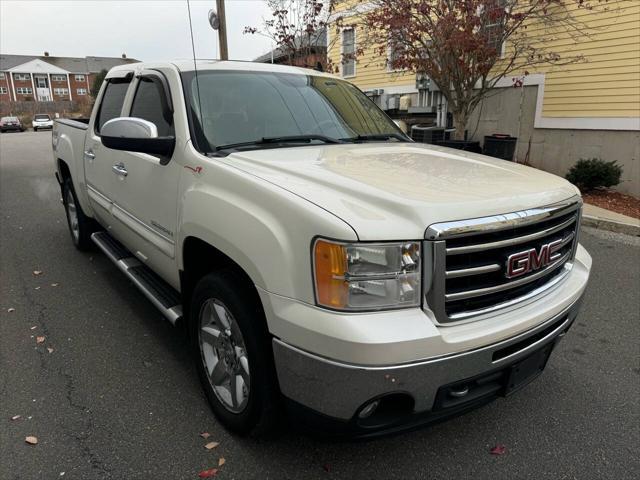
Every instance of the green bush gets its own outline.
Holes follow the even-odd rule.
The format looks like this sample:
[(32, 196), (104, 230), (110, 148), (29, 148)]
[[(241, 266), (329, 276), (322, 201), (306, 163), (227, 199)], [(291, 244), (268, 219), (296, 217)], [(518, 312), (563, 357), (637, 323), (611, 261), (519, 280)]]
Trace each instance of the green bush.
[(590, 159), (581, 159), (570, 169), (565, 178), (576, 186), (583, 192), (587, 192), (598, 188), (615, 186), (620, 183), (623, 170), (621, 166), (617, 165), (617, 161), (606, 161), (596, 158)]

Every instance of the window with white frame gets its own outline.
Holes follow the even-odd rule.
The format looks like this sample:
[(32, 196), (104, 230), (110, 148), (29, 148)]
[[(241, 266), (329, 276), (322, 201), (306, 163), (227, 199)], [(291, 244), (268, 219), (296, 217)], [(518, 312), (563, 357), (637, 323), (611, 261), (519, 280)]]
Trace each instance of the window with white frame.
[(80, 74), (76, 74), (74, 78), (75, 78), (75, 81), (81, 82), (85, 81), (85, 75)]
[(56, 75), (52, 75), (51, 78), (53, 82), (66, 82), (66, 75), (62, 75), (58, 74)]
[(4, 80), (5, 78), (5, 74), (4, 72), (0, 72), (0, 80)]
[(0, 94), (8, 94), (8, 91), (6, 87), (0, 87)]
[(504, 57), (505, 43), (503, 39), (505, 29), (506, 15), (508, 7), (507, 0), (493, 0), (481, 9), (479, 13), (480, 15), (485, 14), (488, 22), (484, 25), (484, 29), (489, 46), (495, 48), (501, 58)]
[(87, 90), (83, 88), (78, 88), (76, 91), (77, 95), (85, 95), (87, 94)]
[(54, 95), (61, 96), (67, 96), (69, 92), (67, 88), (54, 88)]
[(20, 87), (16, 88), (16, 93), (18, 94), (27, 95), (31, 95), (33, 92), (31, 87)]
[(342, 77), (350, 77), (355, 76), (356, 61), (355, 56), (355, 30), (352, 28), (342, 30)]
[(404, 46), (399, 39), (400, 34), (396, 33), (391, 33), (389, 37), (388, 45), (387, 50), (387, 70), (390, 71), (402, 70), (397, 66), (397, 62), (401, 57), (404, 52)]
[(15, 74), (14, 75), (14, 79), (17, 80), (30, 80), (30, 74), (26, 73), (17, 73)]

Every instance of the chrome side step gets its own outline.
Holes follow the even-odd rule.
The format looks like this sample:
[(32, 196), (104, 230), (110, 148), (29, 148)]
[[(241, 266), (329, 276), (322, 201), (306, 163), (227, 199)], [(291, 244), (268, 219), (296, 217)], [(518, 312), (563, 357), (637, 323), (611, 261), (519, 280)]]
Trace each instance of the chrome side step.
[(136, 258), (121, 244), (106, 232), (102, 231), (91, 234), (92, 240), (105, 254), (141, 291), (161, 312), (173, 325), (182, 317), (182, 307), (180, 294), (145, 265)]

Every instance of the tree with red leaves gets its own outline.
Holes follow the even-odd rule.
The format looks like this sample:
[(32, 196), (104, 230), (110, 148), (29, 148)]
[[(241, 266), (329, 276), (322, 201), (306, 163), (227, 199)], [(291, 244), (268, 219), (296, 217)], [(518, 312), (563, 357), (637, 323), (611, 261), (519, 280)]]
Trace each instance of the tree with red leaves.
[(329, 20), (333, 7), (334, 0), (267, 0), (267, 4), (272, 15), (270, 19), (264, 20), (262, 26), (247, 26), (244, 30), (244, 34), (259, 34), (271, 39), (280, 55), (287, 58), (286, 64), (315, 68), (317, 65), (310, 65), (308, 59), (313, 58), (320, 62), (323, 69), (329, 68), (329, 63), (325, 52), (328, 47), (326, 34)]
[(584, 61), (582, 54), (562, 54), (553, 49), (554, 42), (562, 38), (577, 43), (590, 33), (575, 13), (577, 9), (591, 9), (608, 0), (362, 0), (349, 8), (357, 26), (361, 44), (372, 45), (379, 58), (386, 58), (389, 45), (393, 45), (394, 54), (386, 64), (392, 69), (427, 74), (445, 97), (456, 129), (454, 139), (463, 140), (469, 117), (482, 100), (495, 92), (494, 88), (501, 79), (512, 77), (515, 84), (536, 67), (559, 66)]

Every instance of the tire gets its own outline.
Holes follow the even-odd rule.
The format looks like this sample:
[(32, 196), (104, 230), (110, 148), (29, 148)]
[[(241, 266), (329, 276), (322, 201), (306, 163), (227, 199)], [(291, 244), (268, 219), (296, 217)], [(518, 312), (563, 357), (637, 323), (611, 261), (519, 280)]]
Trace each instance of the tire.
[[(238, 434), (264, 436), (275, 432), (280, 416), (279, 402), (280, 398), (275, 371), (271, 342), (263, 312), (258, 300), (252, 300), (253, 296), (242, 277), (229, 269), (204, 276), (197, 284), (193, 293), (189, 311), (189, 334), (192, 351), (202, 386), (213, 411), (219, 421), (228, 429)], [(226, 315), (227, 329), (223, 333), (224, 322), (220, 319)], [(212, 335), (217, 323), (219, 336)], [(234, 384), (236, 395), (231, 394)], [(224, 369), (226, 376), (220, 374)]]
[(91, 249), (93, 244), (90, 237), (95, 230), (95, 225), (93, 221), (85, 215), (79, 203), (70, 178), (66, 178), (63, 183), (62, 194), (63, 192), (63, 202), (66, 214), (68, 225), (72, 240), (76, 248), (82, 251), (87, 251)]
[(37, 132), (38, 130), (35, 126), (34, 128), (34, 132)]

